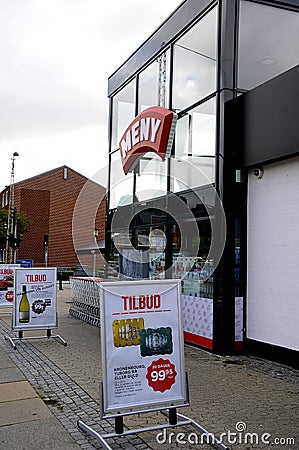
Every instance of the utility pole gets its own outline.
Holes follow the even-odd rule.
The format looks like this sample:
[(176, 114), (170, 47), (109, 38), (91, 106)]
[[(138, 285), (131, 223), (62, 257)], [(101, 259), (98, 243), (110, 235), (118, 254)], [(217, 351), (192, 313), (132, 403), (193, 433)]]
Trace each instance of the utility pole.
[(16, 261), (17, 243), (17, 209), (15, 206), (13, 209), (13, 262), (15, 265)]
[(15, 262), (14, 260), (15, 256), (14, 247), (14, 243), (16, 235), (16, 210), (14, 204), (14, 175), (15, 157), (20, 155), (14, 151), (12, 159), (11, 178), (10, 180), (9, 199), (8, 215), (7, 224), (6, 251), (5, 257), (6, 259), (6, 263), (10, 264)]

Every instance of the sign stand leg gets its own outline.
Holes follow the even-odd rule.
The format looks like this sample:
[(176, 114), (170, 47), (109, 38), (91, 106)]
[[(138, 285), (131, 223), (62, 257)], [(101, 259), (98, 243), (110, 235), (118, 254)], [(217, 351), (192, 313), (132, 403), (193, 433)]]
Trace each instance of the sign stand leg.
[(12, 313), (11, 311), (0, 311), (0, 315), (8, 315)]
[(123, 416), (119, 415), (115, 417), (115, 433), (119, 435), (123, 434), (124, 430), (123, 420)]
[(38, 339), (45, 339), (43, 338), (51, 339), (49, 338), (57, 339), (65, 346), (67, 346), (67, 342), (59, 335), (55, 335), (51, 333), (51, 329), (47, 329), (46, 331), (46, 335), (44, 336), (29, 336), (24, 338), (23, 334), (24, 330), (19, 330), (18, 333), (18, 337), (13, 337), (5, 336), (5, 340), (7, 340), (10, 342), (14, 349), (16, 349), (16, 346), (13, 341), (21, 341), (25, 339), (27, 340)]
[(4, 336), (4, 339), (9, 341), (15, 351), (17, 347), (16, 346), (13, 341), (13, 338), (12, 338), (8, 336)]
[(107, 443), (104, 437), (103, 437), (98, 433), (90, 427), (83, 422), (82, 421), (78, 421), (78, 427), (80, 428), (88, 434), (92, 436), (97, 439), (104, 449), (109, 450), (113, 450), (111, 446)]
[(177, 425), (177, 413), (176, 408), (171, 408), (167, 411), (169, 412), (168, 416), (169, 420), (169, 424), (174, 426)]
[[(178, 412), (177, 417), (180, 419), (187, 420), (191, 423), (189, 424), (194, 427), (197, 431), (206, 436), (211, 436), (211, 433), (209, 432), (194, 420), (186, 416), (179, 413)], [(226, 446), (222, 443), (214, 436), (213, 435), (213, 440), (211, 445), (221, 450), (229, 450), (227, 446)], [(162, 410), (161, 413), (166, 416), (169, 415), (170, 411), (169, 409), (168, 413), (168, 415), (166, 410)]]

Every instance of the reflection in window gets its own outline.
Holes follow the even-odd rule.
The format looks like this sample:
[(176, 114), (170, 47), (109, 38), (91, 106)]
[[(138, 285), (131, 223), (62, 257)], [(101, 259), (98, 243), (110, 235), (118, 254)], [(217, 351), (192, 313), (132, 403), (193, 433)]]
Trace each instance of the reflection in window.
[(246, 90), (251, 89), (289, 69), (298, 64), (299, 56), (299, 13), (243, 0), (241, 3), (239, 39), (239, 65), (238, 69), (239, 75), (238, 87)]
[(120, 153), (121, 152), (117, 151), (111, 154), (110, 179), (110, 188), (109, 192), (110, 196), (109, 209), (117, 208), (117, 206), (122, 206), (133, 203), (133, 173), (124, 174), (121, 161)]
[(216, 91), (216, 7), (211, 11), (196, 25), (180, 39), (177, 42), (174, 47), (173, 95), (173, 108), (178, 111), (184, 109), (212, 93)]
[(139, 113), (149, 107), (159, 105), (167, 108), (169, 103), (168, 99), (169, 95), (168, 91), (169, 83), (169, 52), (163, 54), (148, 67), (139, 75), (139, 88), (138, 92), (139, 106)]
[(135, 116), (135, 81), (132, 81), (117, 94), (113, 97), (112, 121), (113, 125), (112, 134), (112, 146), (111, 150), (114, 150), (118, 148), (120, 139), (126, 129)]
[(158, 197), (166, 194), (167, 188), (167, 160), (164, 161), (158, 156), (153, 153), (148, 153), (145, 157), (140, 159), (139, 164), (139, 174), (136, 180), (136, 196), (139, 201), (143, 201), (149, 199)]
[(171, 161), (171, 169), (172, 191), (175, 192), (193, 187), (200, 186), (214, 182), (215, 178), (215, 146), (216, 124), (216, 106), (215, 97), (190, 111), (177, 122), (175, 141), (175, 157)]

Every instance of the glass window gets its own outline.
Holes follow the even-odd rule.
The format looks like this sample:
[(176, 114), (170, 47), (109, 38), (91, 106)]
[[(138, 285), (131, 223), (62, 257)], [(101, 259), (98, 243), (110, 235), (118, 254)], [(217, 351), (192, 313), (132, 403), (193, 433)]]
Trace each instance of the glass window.
[(173, 94), (173, 108), (178, 111), (185, 109), (216, 90), (216, 7), (205, 16), (188, 32), (174, 44)]
[(139, 90), (138, 94), (139, 102), (139, 113), (151, 106), (159, 105), (168, 108), (169, 104), (169, 52), (165, 52), (139, 75)]
[(119, 141), (123, 134), (126, 129), (135, 116), (135, 80), (133, 80), (117, 94), (113, 97), (112, 122), (112, 146), (111, 150), (117, 149), (119, 145)]
[(136, 180), (136, 193), (137, 201), (143, 201), (149, 199), (158, 197), (166, 194), (167, 188), (167, 160), (164, 161), (158, 156), (153, 153), (147, 153), (147, 157), (141, 158), (139, 162), (139, 173)]
[(120, 153), (121, 152), (117, 151), (111, 154), (110, 177), (110, 187), (109, 192), (110, 196), (109, 209), (115, 208), (118, 206), (122, 206), (133, 203), (133, 173), (124, 174), (121, 161)]
[(243, 0), (241, 3), (239, 39), (238, 84), (239, 88), (247, 90), (261, 84), (298, 64), (299, 60), (299, 13)]
[(216, 125), (216, 99), (213, 98), (190, 111), (177, 122), (175, 141), (175, 151), (174, 158), (171, 159), (171, 175), (172, 191), (175, 192), (208, 184), (213, 183), (215, 179), (215, 147)]

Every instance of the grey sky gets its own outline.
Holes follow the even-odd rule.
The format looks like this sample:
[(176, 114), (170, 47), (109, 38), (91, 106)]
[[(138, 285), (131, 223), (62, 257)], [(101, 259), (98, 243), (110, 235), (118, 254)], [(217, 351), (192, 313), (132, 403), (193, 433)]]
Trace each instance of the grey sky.
[(98, 0), (0, 0), (0, 50), (1, 60), (0, 83), (0, 165), (1, 169), (0, 190), (10, 183), (11, 157), (16, 150), (19, 154), (15, 166), (15, 180), (19, 181), (65, 164), (90, 178), (104, 163), (107, 151), (107, 117), (108, 113), (107, 90), (107, 79), (160, 24), (180, 4), (182, 0), (134, 0), (102, 2)]

